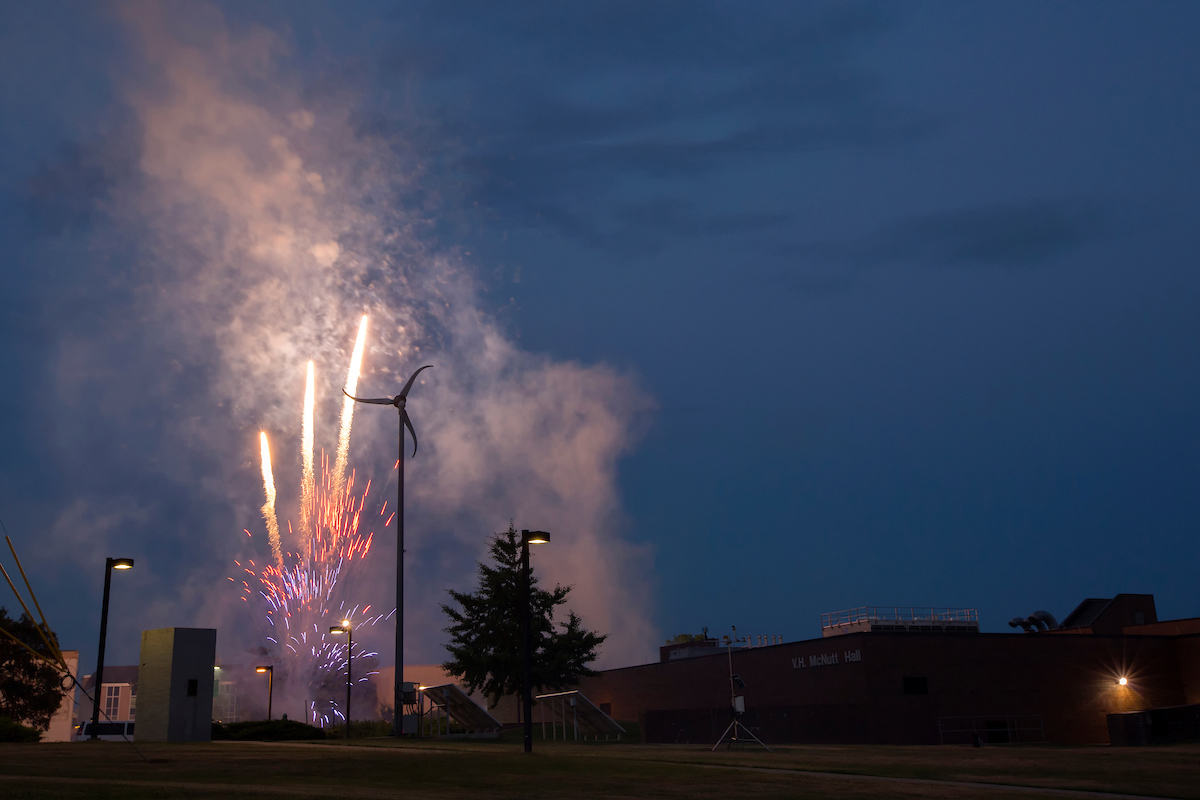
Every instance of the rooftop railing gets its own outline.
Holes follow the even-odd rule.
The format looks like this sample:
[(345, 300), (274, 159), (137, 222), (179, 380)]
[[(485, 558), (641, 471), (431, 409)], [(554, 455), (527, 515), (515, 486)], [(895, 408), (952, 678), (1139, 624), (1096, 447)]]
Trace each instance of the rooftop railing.
[(971, 624), (978, 625), (978, 610), (973, 608), (897, 607), (862, 606), (854, 608), (822, 614), (822, 630), (861, 624), (918, 626), (924, 623), (941, 626), (959, 624), (966, 625)]

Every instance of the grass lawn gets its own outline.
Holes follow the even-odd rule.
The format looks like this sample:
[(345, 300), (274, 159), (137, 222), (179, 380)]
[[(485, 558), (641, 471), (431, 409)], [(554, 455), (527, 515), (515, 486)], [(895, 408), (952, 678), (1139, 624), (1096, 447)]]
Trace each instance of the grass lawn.
[(976, 749), (961, 747), (798, 746), (778, 748), (773, 754), (752, 750), (711, 753), (699, 746), (537, 744), (533, 757), (523, 756), (519, 744), (508, 742), (375, 740), (315, 744), (230, 742), (186, 745), (138, 744), (148, 763), (127, 743), (0, 744), (0, 796), (7, 798), (108, 798), (297, 797), (416, 798), (604, 798), (627, 797), (696, 798), (854, 798), (1063, 797), (1068, 795), (1023, 789), (1018, 786), (1200, 799), (1200, 745), (1159, 748), (999, 747)]

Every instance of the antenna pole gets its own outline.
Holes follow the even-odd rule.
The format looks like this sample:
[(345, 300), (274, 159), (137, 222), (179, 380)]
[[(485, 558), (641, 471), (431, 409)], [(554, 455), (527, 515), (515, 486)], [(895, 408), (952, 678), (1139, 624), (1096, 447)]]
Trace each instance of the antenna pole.
[[(714, 752), (721, 744), (728, 741), (728, 748), (740, 742), (739, 731), (744, 731), (747, 737), (753, 740), (769, 752), (773, 752), (767, 746), (744, 725), (740, 721), (741, 712), (738, 710), (736, 690), (732, 668), (732, 648), (733, 638), (727, 637), (727, 647), (731, 696), (731, 708), (733, 712), (733, 719), (711, 749)], [(736, 638), (736, 627), (732, 627), (733, 632)]]
[[(729, 680), (731, 695), (731, 708), (734, 702), (736, 692), (733, 679), (732, 662), (732, 639), (730, 639), (727, 647), (729, 670)], [(736, 633), (736, 628), (734, 628), (734, 632)]]

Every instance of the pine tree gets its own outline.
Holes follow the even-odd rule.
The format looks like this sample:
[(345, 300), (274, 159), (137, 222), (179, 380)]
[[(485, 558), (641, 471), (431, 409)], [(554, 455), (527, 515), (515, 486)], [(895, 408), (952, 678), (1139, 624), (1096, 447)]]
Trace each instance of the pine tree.
[[(444, 630), (452, 636), (446, 647), (452, 657), (441, 666), (450, 674), (459, 676), (469, 691), (483, 691), (491, 708), (505, 695), (516, 694), (521, 691), (523, 646), (521, 629), (522, 573), (520, 533), (511, 522), (508, 530), (494, 535), (489, 546), (495, 566), (478, 563), (479, 585), (476, 593), (448, 592), (462, 610), (443, 604), (442, 609), (453, 623)], [(588, 666), (597, 657), (597, 649), (607, 637), (584, 629), (580, 618), (573, 612), (555, 626), (554, 609), (565, 603), (571, 588), (558, 585), (551, 591), (538, 588), (536, 576), (531, 568), (531, 601), (532, 683), (536, 690), (563, 690), (577, 684), (580, 678), (598, 674)]]

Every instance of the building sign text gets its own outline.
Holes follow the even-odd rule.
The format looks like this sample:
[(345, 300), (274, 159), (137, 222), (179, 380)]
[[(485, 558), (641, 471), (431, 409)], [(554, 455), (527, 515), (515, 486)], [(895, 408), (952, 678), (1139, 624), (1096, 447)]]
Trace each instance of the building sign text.
[(797, 669), (831, 665), (842, 663), (858, 662), (862, 660), (861, 649), (856, 650), (821, 654), (814, 655), (795, 657), (791, 659), (793, 669)]

